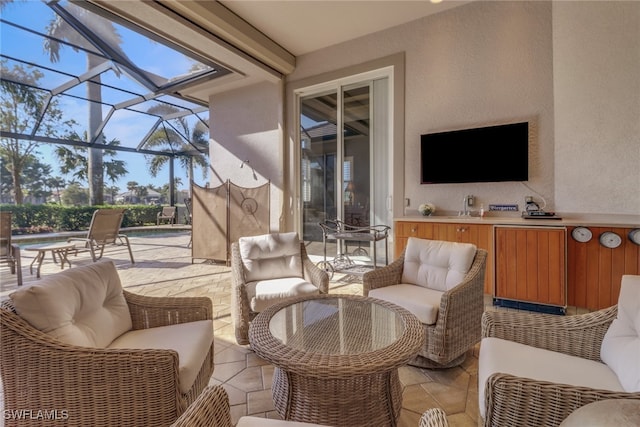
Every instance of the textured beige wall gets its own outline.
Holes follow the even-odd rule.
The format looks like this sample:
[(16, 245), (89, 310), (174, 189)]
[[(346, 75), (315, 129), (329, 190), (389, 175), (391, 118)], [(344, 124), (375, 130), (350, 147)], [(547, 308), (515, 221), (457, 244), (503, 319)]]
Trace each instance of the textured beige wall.
[[(279, 230), (282, 213), (284, 179), (285, 175), (283, 142), (282, 86), (269, 83), (263, 83), (213, 96), (210, 100), (210, 184), (213, 188), (230, 178), (234, 184), (246, 187), (254, 187), (264, 184), (267, 180), (271, 180), (271, 225), (271, 229), (275, 231)], [(244, 160), (250, 161), (240, 168)]]
[(556, 204), (559, 210), (572, 212), (640, 214), (640, 2), (556, 2), (553, 7), (554, 61), (556, 192)]

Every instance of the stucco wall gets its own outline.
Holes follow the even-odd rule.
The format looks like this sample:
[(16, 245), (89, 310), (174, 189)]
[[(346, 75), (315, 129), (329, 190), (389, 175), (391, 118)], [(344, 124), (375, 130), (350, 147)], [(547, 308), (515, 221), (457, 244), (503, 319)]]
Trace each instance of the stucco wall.
[[(282, 84), (262, 83), (214, 96), (210, 100), (210, 157), (211, 163), (210, 184), (213, 188), (229, 179), (236, 184), (245, 187), (254, 187), (264, 184), (267, 180), (271, 180), (271, 219), (270, 230), (279, 231), (283, 208), (283, 185), (285, 174), (284, 162), (282, 112)], [(249, 162), (241, 167), (245, 159)]]
[(640, 2), (557, 2), (553, 4), (555, 129), (556, 189), (557, 208), (562, 211), (596, 213), (623, 213), (640, 215)]

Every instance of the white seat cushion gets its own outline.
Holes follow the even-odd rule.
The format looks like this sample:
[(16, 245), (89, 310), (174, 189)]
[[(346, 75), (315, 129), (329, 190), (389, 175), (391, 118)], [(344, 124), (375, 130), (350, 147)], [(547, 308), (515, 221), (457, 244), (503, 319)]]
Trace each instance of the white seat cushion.
[(480, 349), (478, 379), (480, 416), (484, 419), (486, 415), (485, 400), (485, 385), (489, 377), (495, 373), (505, 373), (520, 377), (538, 380), (619, 392), (625, 391), (616, 375), (606, 364), (594, 361), (517, 343), (497, 338), (489, 337), (482, 339)]
[(618, 304), (618, 314), (606, 333), (601, 346), (601, 358), (617, 375), (626, 392), (640, 392), (640, 276), (634, 275), (623, 275)]
[(282, 278), (250, 282), (246, 284), (247, 294), (251, 309), (255, 312), (260, 312), (274, 304), (295, 296), (318, 294), (319, 290), (316, 286), (299, 277), (285, 277)]
[(249, 416), (241, 417), (235, 427), (323, 427), (322, 425), (316, 424), (307, 423), (291, 421), (287, 421)]
[(283, 277), (303, 277), (303, 272), (299, 238), (296, 232), (278, 233), (256, 236), (242, 237), (238, 240), (240, 253), (242, 261), (245, 281), (248, 282), (273, 279)]
[(35, 284), (10, 294), (17, 313), (34, 327), (50, 335), (63, 342), (71, 345), (91, 347), (105, 347), (117, 337), (132, 328), (132, 322), (128, 306), (123, 293), (119, 276), (113, 261), (105, 261), (67, 270), (53, 275), (44, 277)]
[(370, 290), (368, 296), (384, 300), (395, 304), (406, 309), (417, 317), (421, 323), (428, 325), (432, 325), (436, 323), (443, 292), (419, 286), (408, 284), (398, 284)]
[(179, 385), (180, 392), (184, 394), (191, 388), (202, 366), (206, 356), (211, 347), (213, 340), (213, 324), (211, 320), (198, 321), (126, 332), (111, 343), (107, 348), (114, 349), (158, 349), (173, 350), (178, 353)]
[(411, 237), (407, 241), (401, 282), (417, 285), (440, 291), (450, 290), (462, 281), (472, 265), (476, 251), (476, 246), (472, 244), (422, 239)]

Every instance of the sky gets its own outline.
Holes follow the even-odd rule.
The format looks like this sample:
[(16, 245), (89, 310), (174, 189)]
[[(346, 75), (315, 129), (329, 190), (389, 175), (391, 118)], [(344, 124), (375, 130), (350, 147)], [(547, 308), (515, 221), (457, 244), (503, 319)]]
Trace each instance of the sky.
[[(87, 71), (87, 55), (83, 52), (77, 52), (65, 45), (60, 52), (60, 59), (56, 64), (51, 63), (48, 53), (43, 49), (43, 38), (4, 24), (0, 24), (0, 51), (4, 55), (25, 60), (54, 69), (60, 69), (71, 75), (78, 76)], [(122, 39), (121, 48), (138, 65), (150, 72), (165, 78), (185, 74), (193, 63), (190, 59), (159, 44), (145, 39), (125, 28), (118, 28), (118, 33)], [(136, 148), (156, 121), (154, 117), (127, 110), (116, 110), (104, 130), (107, 140), (118, 139), (123, 146)], [(2, 18), (6, 20), (46, 34), (46, 27), (53, 20), (54, 12), (40, 0), (14, 1), (2, 10)], [(122, 177), (114, 184), (105, 179), (105, 185), (117, 185), (122, 191), (126, 191), (127, 182), (134, 181), (141, 185), (160, 187), (169, 181), (169, 166), (165, 166), (155, 178), (150, 175), (145, 155), (119, 151), (115, 159), (126, 161), (127, 175)], [(114, 105), (134, 98), (138, 94), (147, 95), (150, 91), (123, 73), (117, 73), (111, 70), (101, 74), (102, 82), (127, 91), (102, 89), (102, 102)], [(75, 130), (82, 135), (88, 127), (88, 102), (81, 99), (86, 96), (86, 85), (78, 84), (64, 95), (57, 98), (59, 107), (65, 111), (64, 119), (74, 119), (78, 124)], [(38, 156), (42, 161), (53, 166), (53, 176), (60, 176), (66, 179), (72, 178), (61, 173), (51, 145), (40, 144)], [(67, 75), (41, 69), (45, 73), (39, 84), (48, 89), (53, 89), (71, 80)], [(175, 177), (181, 179), (180, 189), (188, 188), (187, 172), (175, 161)], [(148, 101), (132, 108), (143, 112), (158, 102)], [(198, 168), (194, 174), (194, 179), (200, 186), (207, 182)], [(103, 106), (103, 118), (109, 111), (111, 106)], [(194, 126), (196, 117), (188, 119), (190, 127)], [(199, 116), (207, 121), (208, 112)], [(66, 6), (67, 2), (63, 0), (62, 5)]]

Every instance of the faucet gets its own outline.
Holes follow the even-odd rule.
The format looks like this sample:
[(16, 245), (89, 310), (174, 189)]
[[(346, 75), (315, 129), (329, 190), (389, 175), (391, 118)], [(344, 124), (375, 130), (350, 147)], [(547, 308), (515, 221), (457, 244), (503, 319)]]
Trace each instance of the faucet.
[(470, 216), (470, 212), (468, 208), (469, 204), (469, 202), (472, 198), (474, 196), (470, 195), (466, 195), (463, 199), (463, 209), (461, 212), (461, 216)]

